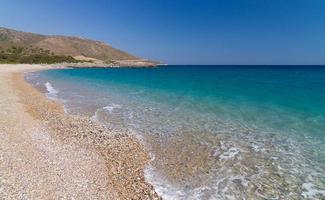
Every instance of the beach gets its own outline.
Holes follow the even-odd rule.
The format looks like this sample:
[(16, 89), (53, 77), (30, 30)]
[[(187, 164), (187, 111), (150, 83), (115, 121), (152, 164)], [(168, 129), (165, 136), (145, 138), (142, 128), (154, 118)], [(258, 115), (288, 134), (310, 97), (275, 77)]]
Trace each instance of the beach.
[(52, 68), (62, 68), (57, 66), (41, 65), (11, 65), (0, 65), (0, 192), (0, 196), (4, 199), (60, 199), (64, 198), (71, 199), (159, 199), (152, 186), (145, 181), (144, 174), (144, 168), (149, 160), (149, 156), (136, 138), (126, 131), (107, 128), (93, 122), (85, 117), (67, 115), (59, 103), (48, 99), (41, 93), (24, 81), (23, 73), (33, 71), (44, 70)]
[[(159, 196), (165, 199), (316, 199), (321, 199), (324, 192), (323, 167), (324, 140), (323, 136), (324, 124), (324, 107), (321, 99), (325, 99), (323, 88), (315, 90), (315, 85), (325, 85), (324, 68), (315, 68), (307, 71), (307, 67), (282, 67), (274, 66), (266, 67), (244, 66), (170, 66), (151, 68), (80, 68), (47, 70), (28, 73), (24, 76), (26, 81), (50, 98), (63, 104), (66, 113), (85, 117), (110, 129), (122, 133), (127, 132), (137, 137), (150, 156), (150, 162), (146, 166), (144, 172), (145, 180), (152, 184)], [(124, 139), (122, 145), (127, 144)]]
[(324, 68), (315, 68), (307, 73), (304, 67), (291, 68), (242, 66), (176, 66), (149, 68), (88, 68), (61, 64), (59, 65), (0, 65), (0, 197), (4, 199), (209, 199), (322, 199), (324, 195), (324, 136), (324, 107), (322, 101), (316, 99), (325, 99), (323, 89), (315, 90), (315, 79), (318, 85), (325, 85)]

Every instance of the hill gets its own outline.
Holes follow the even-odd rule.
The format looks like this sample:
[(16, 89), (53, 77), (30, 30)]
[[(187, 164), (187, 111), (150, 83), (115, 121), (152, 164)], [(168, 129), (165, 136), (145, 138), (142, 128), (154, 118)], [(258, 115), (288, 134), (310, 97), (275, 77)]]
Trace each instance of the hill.
[[(5, 62), (4, 58), (8, 60), (8, 55), (12, 60), (19, 58), (16, 63), (22, 63), (27, 57), (48, 57), (42, 60), (52, 60), (51, 63), (56, 61), (56, 59), (52, 59), (55, 55), (60, 61), (75, 62), (83, 61), (96, 62), (100, 62), (110, 64), (117, 64), (123, 63), (123, 65), (153, 65), (156, 63), (141, 59), (113, 47), (102, 42), (76, 37), (52, 35), (44, 35), (19, 31), (0, 27), (0, 50), (2, 58), (2, 62)], [(29, 58), (28, 61), (32, 60), (34, 59)], [(24, 60), (20, 58), (24, 56)]]

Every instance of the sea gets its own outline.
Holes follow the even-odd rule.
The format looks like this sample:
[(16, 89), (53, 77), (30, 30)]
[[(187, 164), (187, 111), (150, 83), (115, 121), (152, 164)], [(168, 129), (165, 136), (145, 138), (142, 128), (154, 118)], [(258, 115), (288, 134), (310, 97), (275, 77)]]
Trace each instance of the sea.
[(62, 102), (67, 113), (87, 116), (97, 122), (114, 129), (128, 130), (138, 138), (149, 153), (151, 160), (145, 170), (146, 180), (153, 185), (158, 194), (165, 199), (200, 199), (204, 200), (213, 199), (227, 200), (252, 199), (284, 200), (299, 199), (325, 199), (325, 66), (165, 66), (150, 68), (78, 68), (49, 70), (29, 73), (24, 76), (27, 81), (45, 93), (47, 97)]

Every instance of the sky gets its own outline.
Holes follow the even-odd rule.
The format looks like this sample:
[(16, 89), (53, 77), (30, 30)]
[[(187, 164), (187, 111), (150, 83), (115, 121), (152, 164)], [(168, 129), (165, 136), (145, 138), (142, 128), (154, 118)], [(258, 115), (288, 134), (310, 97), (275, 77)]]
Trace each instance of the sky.
[(27, 0), (0, 0), (0, 26), (20, 30), (45, 34), (66, 35), (71, 35), (103, 41), (115, 47), (137, 56), (171, 64), (219, 64), (223, 65), (238, 64), (266, 64), (270, 65), (277, 64), (325, 64), (325, 0)]

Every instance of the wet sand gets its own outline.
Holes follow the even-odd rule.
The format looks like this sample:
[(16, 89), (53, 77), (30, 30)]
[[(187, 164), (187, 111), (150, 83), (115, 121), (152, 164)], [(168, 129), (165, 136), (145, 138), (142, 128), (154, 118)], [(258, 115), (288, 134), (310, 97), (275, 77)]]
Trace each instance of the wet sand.
[(159, 199), (152, 186), (145, 181), (144, 174), (144, 169), (149, 160), (149, 156), (137, 139), (125, 130), (115, 130), (106, 128), (84, 117), (68, 115), (64, 113), (63, 108), (59, 103), (50, 100), (23, 80), (23, 72), (56, 68), (58, 66), (34, 65), (0, 65), (0, 192), (0, 197), (4, 199), (59, 199), (63, 198), (72, 199)]

